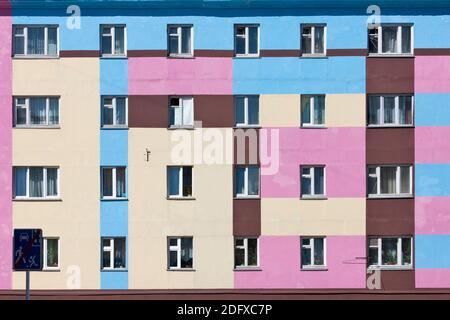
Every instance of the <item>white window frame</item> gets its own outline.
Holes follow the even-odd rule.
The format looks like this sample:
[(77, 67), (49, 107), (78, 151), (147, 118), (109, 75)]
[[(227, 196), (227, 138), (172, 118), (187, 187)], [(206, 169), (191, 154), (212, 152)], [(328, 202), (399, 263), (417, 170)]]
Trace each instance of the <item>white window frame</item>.
[[(40, 166), (14, 166), (14, 170), (21, 168), (26, 168), (27, 172), (26, 173), (26, 196), (17, 196), (14, 194), (14, 200), (51, 200), (60, 199), (60, 193), (61, 195), (60, 186), (60, 168), (58, 167), (48, 166), (44, 167)], [(30, 168), (39, 168), (43, 170), (43, 197), (30, 197)], [(47, 196), (47, 169), (57, 169), (57, 195), (53, 196)], [(14, 185), (16, 184), (15, 175), (14, 171)], [(14, 192), (15, 194), (15, 185), (14, 187)]]
[[(105, 200), (118, 199), (127, 199), (128, 192), (127, 187), (127, 168), (124, 166), (105, 166), (101, 167), (101, 199)], [(111, 169), (112, 171), (112, 196), (104, 196), (103, 184), (104, 170), (107, 169)], [(126, 196), (122, 197), (117, 196), (117, 169), (124, 169), (125, 171), (125, 195)]]
[[(255, 165), (237, 165), (235, 168), (235, 176), (237, 172), (237, 168), (243, 168), (245, 169), (244, 174), (244, 189), (245, 193), (244, 194), (240, 194), (236, 192), (235, 197), (236, 198), (260, 198), (261, 190), (261, 169), (259, 166)], [(258, 195), (249, 195), (248, 189), (249, 181), (249, 167), (254, 167), (258, 168)], [(236, 175), (235, 178), (236, 180)]]
[[(194, 197), (194, 166), (184, 165), (186, 166), (168, 166), (167, 169), (167, 197), (170, 199), (193, 199)], [(192, 186), (191, 184), (192, 191), (192, 195), (190, 196), (183, 196), (183, 172), (185, 167), (191, 168), (191, 174)], [(169, 170), (174, 168), (178, 168), (179, 178), (178, 195), (170, 195), (170, 187)]]
[[(326, 126), (326, 95), (324, 94), (311, 95), (307, 94), (308, 95), (301, 95), (300, 104), (300, 109), (301, 127), (303, 127), (307, 128), (312, 127), (312, 128), (317, 127), (322, 128)], [(316, 124), (314, 123), (315, 113), (315, 99), (318, 97), (324, 97), (324, 123), (322, 124)], [(303, 113), (302, 110), (303, 105), (302, 104), (303, 97), (306, 97), (310, 99), (310, 122), (308, 123), (304, 122), (302, 116)]]
[[(234, 26), (235, 48), (235, 56), (238, 57), (259, 57), (260, 55), (260, 25), (258, 24), (237, 24)], [(257, 53), (249, 53), (249, 49), (250, 47), (249, 43), (250, 39), (249, 34), (249, 28), (251, 27), (256, 27), (257, 29), (257, 43)], [(245, 53), (237, 53), (237, 41), (236, 41), (238, 37), (240, 38), (244, 38), (245, 40)], [(238, 35), (237, 33), (237, 29), (242, 27), (242, 28), (245, 28), (245, 35)]]
[[(238, 99), (244, 99), (244, 123), (238, 123), (235, 114), (235, 126), (238, 128), (259, 128), (260, 126), (260, 96), (258, 95), (237, 95), (239, 96), (235, 96), (234, 105), (235, 103), (235, 109), (236, 111), (237, 103)], [(255, 96), (258, 100), (258, 123), (256, 124), (249, 124), (249, 98), (255, 98)]]
[[(60, 238), (58, 237), (45, 237), (43, 240), (43, 269), (46, 270), (60, 270)], [(47, 241), (50, 240), (56, 240), (58, 244), (58, 254), (57, 252), (58, 258), (58, 265), (55, 267), (51, 267), (47, 265), (48, 252), (47, 249)]]
[[(367, 194), (369, 198), (397, 198), (402, 197), (409, 198), (413, 196), (413, 165), (369, 165), (367, 171)], [(392, 167), (396, 168), (396, 193), (392, 194), (381, 194), (381, 169), (386, 167)], [(410, 192), (408, 193), (400, 193), (401, 187), (401, 167), (409, 167), (409, 180)], [(369, 194), (369, 181), (370, 177), (377, 179), (377, 194)], [(369, 170), (374, 168), (376, 169), (376, 174), (369, 174)]]
[[(414, 127), (414, 96), (410, 94), (401, 94), (395, 95), (391, 94), (383, 95), (379, 95), (373, 94), (375, 95), (369, 95), (367, 103), (368, 107), (367, 114), (368, 115), (367, 122), (367, 127)], [(411, 97), (411, 104), (412, 124), (400, 124), (400, 105), (399, 103), (400, 97)], [(384, 123), (384, 102), (385, 98), (389, 98), (390, 97), (395, 97), (395, 120), (393, 124), (388, 123)], [(370, 124), (369, 118), (370, 114), (370, 98), (374, 98), (372, 97), (376, 97), (380, 99), (379, 104), (380, 102), (380, 124)]]
[[(303, 41), (303, 27), (307, 27), (311, 28), (311, 53), (306, 53), (302, 51), (302, 56), (309, 57), (319, 56), (320, 57), (326, 56), (327, 52), (327, 26), (326, 24), (322, 24), (318, 23), (320, 24), (301, 24), (300, 28), (301, 40), (300, 38), (301, 42)], [(322, 53), (316, 53), (315, 50), (315, 28), (317, 27), (323, 27), (324, 29), (324, 34), (323, 38), (324, 44), (323, 43), (324, 52)], [(301, 44), (300, 48), (302, 49), (302, 43)]]
[[(326, 198), (326, 166), (324, 165), (301, 165), (300, 168), (300, 189), (301, 189), (302, 185), (302, 182), (303, 178), (307, 178), (311, 179), (311, 194), (303, 194), (303, 190), (299, 190), (301, 191), (300, 197), (303, 199), (309, 199), (307, 198), (317, 199)], [(322, 194), (315, 194), (315, 174), (316, 168), (323, 168), (323, 177), (324, 193)], [(303, 174), (303, 169), (309, 169), (311, 173), (307, 174)]]
[[(190, 268), (183, 268), (181, 265), (181, 253), (182, 249), (181, 244), (183, 238), (191, 238), (192, 240), (192, 252), (194, 248), (194, 244), (193, 237), (186, 236), (182, 236), (180, 237), (168, 237), (168, 270), (190, 270), (194, 268), (194, 255), (192, 258), (192, 267)], [(176, 267), (172, 267), (170, 262), (170, 253), (173, 252), (177, 252), (177, 265)], [(177, 240), (177, 245), (175, 246), (170, 245), (170, 240)]]
[[(311, 265), (304, 265), (302, 260), (300, 265), (302, 270), (315, 270), (326, 269), (327, 267), (327, 238), (324, 236), (303, 236), (301, 237), (300, 238), (300, 244), (301, 248), (300, 257), (302, 257), (302, 256), (303, 249), (307, 249), (310, 250), (311, 254)], [(323, 256), (324, 264), (322, 265), (316, 265), (314, 259), (315, 254), (315, 250), (314, 243), (315, 239), (323, 239)], [(303, 241), (305, 239), (309, 239), (311, 244), (307, 245), (303, 245)]]
[[(192, 129), (196, 126), (194, 126), (195, 116), (195, 100), (193, 96), (170, 96), (169, 99), (169, 114), (172, 108), (181, 108), (181, 119), (182, 123), (181, 125), (171, 124), (170, 121), (170, 116), (169, 119), (169, 128), (172, 129)], [(184, 115), (185, 107), (184, 102), (189, 100), (193, 101), (192, 102), (192, 116), (191, 120), (192, 124), (184, 124)], [(178, 99), (179, 101), (179, 106), (173, 106), (171, 103), (172, 99)]]
[[(14, 127), (18, 128), (29, 127), (38, 128), (49, 127), (54, 128), (60, 126), (60, 96), (52, 96), (40, 97), (42, 98), (46, 98), (46, 124), (31, 124), (30, 100), (32, 98), (38, 98), (35, 96), (31, 96), (27, 97), (15, 96), (14, 99)], [(49, 119), (50, 99), (58, 99), (58, 124), (49, 124)], [(26, 124), (17, 124), (17, 111), (18, 107), (26, 108)], [(19, 104), (17, 100), (25, 99), (25, 104)]]
[[(167, 50), (170, 57), (193, 57), (194, 55), (194, 28), (192, 24), (169, 24), (167, 27), (168, 46), (168, 50)], [(182, 28), (186, 28), (186, 27), (190, 28), (190, 43), (191, 41), (190, 47), (191, 49), (189, 53), (182, 53)], [(176, 53), (170, 53), (170, 37), (173, 36), (177, 36), (178, 40), (178, 52)], [(170, 28), (177, 28), (177, 33), (175, 34), (171, 34), (170, 32)]]
[[(235, 269), (246, 269), (259, 268), (260, 264), (260, 244), (259, 237), (236, 237), (234, 240), (234, 246), (235, 250), (240, 249), (240, 250), (244, 250), (244, 265), (242, 266), (238, 266), (236, 265), (236, 261), (234, 262), (235, 266)], [(248, 259), (249, 255), (248, 252), (248, 241), (249, 239), (254, 240), (256, 240), (257, 250), (257, 264), (255, 265), (249, 265), (248, 263)], [(243, 245), (237, 245), (237, 240), (243, 240)]]
[[(102, 127), (109, 128), (127, 128), (128, 126), (128, 97), (124, 96), (103, 96), (102, 99)], [(117, 99), (119, 98), (124, 98), (125, 100), (125, 124), (117, 124), (116, 121), (116, 113)], [(113, 111), (113, 124), (104, 124), (104, 119), (103, 115), (105, 107), (111, 108)], [(107, 99), (112, 99), (112, 105), (106, 104), (105, 101)]]
[[(100, 42), (101, 56), (110, 58), (113, 57), (126, 57), (127, 55), (127, 26), (123, 24), (104, 24), (100, 25)], [(124, 30), (124, 52), (123, 54), (119, 53), (115, 53), (115, 39), (116, 33), (115, 31), (117, 27), (122, 28), (123, 26)], [(111, 49), (112, 53), (105, 53), (104, 54), (102, 45), (103, 41), (103, 37), (104, 35), (111, 36)], [(105, 34), (104, 32), (104, 28), (111, 28), (111, 34)]]
[[(378, 263), (375, 265), (368, 265), (369, 270), (370, 269), (406, 269), (408, 270), (413, 269), (414, 261), (414, 237), (410, 236), (383, 236), (379, 237), (369, 236), (368, 239), (368, 248), (373, 248), (377, 248), (378, 259)], [(382, 265), (382, 239), (397, 239), (397, 265)], [(407, 265), (403, 265), (402, 256), (402, 239), (409, 239), (411, 243), (411, 264)], [(377, 246), (370, 246), (370, 239), (377, 239)]]
[[(15, 38), (18, 37), (15, 33), (16, 28), (23, 28), (23, 35), (19, 35), (24, 38), (24, 54), (15, 54), (15, 48), (13, 48), (13, 57), (16, 58), (58, 58), (60, 54), (60, 44), (59, 25), (50, 25), (52, 24), (46, 25), (37, 24), (35, 25), (13, 25), (13, 30), (12, 41), (14, 47)], [(28, 28), (44, 28), (44, 54), (28, 54)], [(57, 50), (56, 55), (48, 55), (48, 28), (56, 28), (57, 38)]]
[[(102, 247), (101, 256), (101, 270), (127, 270), (127, 263), (128, 265), (127, 256), (127, 239), (128, 238), (119, 236), (117, 237), (101, 237), (101, 249)], [(125, 267), (117, 267), (119, 268), (114, 267), (115, 263), (115, 245), (114, 243), (116, 239), (124, 239), (125, 241)], [(103, 266), (103, 256), (105, 252), (110, 252), (110, 263), (109, 267)], [(111, 245), (107, 246), (103, 246), (103, 240), (109, 240)]]
[[(394, 23), (385, 23), (387, 24), (382, 24), (376, 27), (378, 35), (378, 42), (377, 40), (378, 52), (376, 53), (370, 53), (369, 48), (369, 41), (370, 43), (369, 33), (370, 27), (368, 30), (368, 52), (370, 56), (414, 56), (414, 24), (402, 23), (398, 24)], [(382, 53), (382, 27), (398, 27), (397, 34), (397, 52), (393, 53)], [(402, 53), (402, 27), (410, 27), (410, 31), (411, 33), (410, 37), (411, 41), (410, 53)]]

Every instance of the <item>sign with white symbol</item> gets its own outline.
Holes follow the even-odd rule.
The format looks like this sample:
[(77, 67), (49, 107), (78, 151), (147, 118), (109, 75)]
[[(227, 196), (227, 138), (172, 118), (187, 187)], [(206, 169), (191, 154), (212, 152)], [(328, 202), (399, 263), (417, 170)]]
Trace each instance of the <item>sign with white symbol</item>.
[(38, 271), (42, 270), (42, 261), (43, 263), (42, 254), (43, 240), (42, 233), (42, 229), (14, 229), (14, 246), (13, 250), (14, 255), (13, 268), (16, 271)]

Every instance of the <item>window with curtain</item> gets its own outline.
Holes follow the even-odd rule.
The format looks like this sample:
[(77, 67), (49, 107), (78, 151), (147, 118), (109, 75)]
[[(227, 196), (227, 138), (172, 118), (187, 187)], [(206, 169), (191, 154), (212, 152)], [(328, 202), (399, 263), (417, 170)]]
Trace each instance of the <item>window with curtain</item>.
[(311, 55), (324, 55), (326, 46), (325, 43), (325, 39), (326, 25), (301, 25), (301, 45), (302, 55), (306, 56)]
[(101, 25), (101, 54), (104, 56), (126, 56), (126, 26), (122, 25)]
[(102, 270), (126, 269), (126, 237), (115, 237), (111, 238), (101, 238), (102, 248)]
[(368, 98), (368, 126), (386, 126), (413, 126), (413, 95), (370, 95)]
[(301, 123), (302, 127), (325, 126), (325, 95), (301, 95)]
[(168, 269), (193, 269), (193, 237), (168, 237)]
[(258, 238), (235, 238), (235, 268), (239, 269), (240, 268), (251, 268), (258, 267), (259, 263), (258, 244)]
[(259, 25), (235, 25), (235, 55), (240, 57), (245, 56), (259, 56)]
[(368, 44), (369, 54), (385, 54), (389, 55), (412, 54), (412, 25), (405, 25), (385, 24), (377, 27), (368, 29)]
[(114, 199), (118, 198), (118, 199), (127, 197), (126, 188), (126, 167), (104, 167), (101, 171), (101, 175), (102, 187), (101, 194), (103, 199)]
[(103, 97), (102, 102), (102, 126), (107, 127), (126, 127), (128, 122), (128, 102), (126, 97)]
[(171, 97), (169, 100), (169, 128), (194, 128), (194, 97)]
[(394, 268), (412, 268), (412, 245), (413, 237), (368, 237), (368, 266), (372, 268), (381, 268), (385, 269)]
[(388, 165), (384, 166), (368, 166), (368, 179), (367, 183), (368, 195), (370, 197), (385, 197), (412, 196), (412, 166), (408, 165), (392, 166), (394, 165)]
[(59, 169), (50, 167), (13, 167), (14, 177), (14, 198), (17, 199), (50, 198), (57, 198), (59, 195)]
[(18, 97), (14, 99), (14, 123), (15, 127), (28, 127), (26, 126), (40, 127), (59, 126), (59, 97)]
[(235, 123), (236, 127), (246, 127), (259, 126), (259, 96), (253, 96), (239, 96), (235, 97)]
[(44, 269), (59, 269), (59, 238), (50, 238), (46, 237), (48, 238), (44, 238), (44, 257), (43, 262), (44, 260)]
[(193, 180), (192, 176), (193, 166), (171, 166), (167, 168), (168, 198), (191, 198), (193, 195)]
[(13, 52), (14, 56), (51, 56), (58, 57), (58, 27), (49, 25), (27, 25), (25, 26), (13, 26)]
[(326, 262), (325, 247), (326, 237), (301, 237), (300, 242), (301, 240), (301, 265), (302, 269), (307, 269), (322, 268), (326, 266)]
[(304, 198), (312, 198), (310, 197), (319, 198), (325, 196), (325, 166), (300, 166), (301, 176), (301, 197)]
[(193, 56), (193, 27), (190, 25), (168, 25), (168, 48), (169, 56), (186, 56), (190, 57)]
[(260, 191), (260, 167), (251, 165), (253, 166), (235, 166), (235, 191), (234, 193), (235, 197), (259, 197)]

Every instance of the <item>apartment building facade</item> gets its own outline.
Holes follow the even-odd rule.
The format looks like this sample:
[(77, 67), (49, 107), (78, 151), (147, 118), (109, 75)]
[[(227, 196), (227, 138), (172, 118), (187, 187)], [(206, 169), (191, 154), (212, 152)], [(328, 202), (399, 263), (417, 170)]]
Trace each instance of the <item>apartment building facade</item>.
[(35, 2), (1, 2), (0, 27), (0, 289), (23, 289), (25, 273), (12, 271), (12, 235), (15, 228), (42, 228), (44, 236), (44, 271), (32, 273), (32, 289), (209, 289), (230, 288), (383, 289), (450, 288), (450, 277), (450, 69), (450, 3), (441, 0), (428, 5), (423, 1), (385, 1), (240, 1), (98, 1), (63, 3), (42, 0)]

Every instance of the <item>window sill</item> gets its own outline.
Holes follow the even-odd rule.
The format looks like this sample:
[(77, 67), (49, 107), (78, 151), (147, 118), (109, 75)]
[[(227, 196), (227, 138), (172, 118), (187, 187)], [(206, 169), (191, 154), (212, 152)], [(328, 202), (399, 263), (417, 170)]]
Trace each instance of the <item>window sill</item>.
[(165, 269), (169, 272), (196, 272), (196, 269), (192, 268), (167, 268), (169, 269)]
[(300, 200), (327, 200), (329, 199), (325, 196), (302, 196), (301, 195)]
[(370, 58), (381, 58), (379, 57), (385, 58), (383, 57), (390, 58), (413, 58), (414, 56), (414, 54), (382, 54), (376, 53), (378, 54), (370, 53), (369, 53), (367, 57)]
[(171, 130), (193, 130), (196, 128), (193, 126), (170, 126), (166, 129)]
[(326, 266), (321, 266), (323, 267), (317, 266), (315, 267), (303, 267), (299, 270), (302, 271), (328, 271), (328, 267)]
[(257, 196), (234, 196), (234, 200), (259, 200), (262, 198), (259, 195)]
[(324, 125), (301, 125), (300, 128), (303, 129), (328, 129), (328, 127)]
[(60, 198), (13, 198), (12, 201), (15, 202), (62, 202), (62, 199)]
[(250, 272), (255, 271), (259, 272), (263, 270), (259, 267), (236, 267), (232, 270), (235, 272)]
[(126, 197), (122, 198), (100, 198), (101, 201), (106, 201), (104, 202), (109, 201), (128, 201), (128, 198)]
[(101, 54), (100, 59), (128, 59), (128, 56), (126, 55), (102, 55)]
[(237, 59), (259, 59), (262, 57), (259, 54), (255, 55), (241, 55), (235, 54), (234, 58)]
[(62, 128), (58, 125), (47, 125), (49, 126), (43, 125), (17, 125), (12, 128), (14, 129), (60, 129)]
[(127, 126), (112, 126), (106, 125), (108, 126), (101, 126), (101, 129), (104, 130), (127, 130), (130, 128)]
[(383, 271), (410, 271), (415, 269), (411, 266), (369, 266), (367, 269), (371, 271), (378, 271), (376, 270)]
[(37, 55), (13, 55), (12, 57), (13, 59), (22, 60), (34, 60), (32, 59), (39, 60), (56, 60), (60, 58), (60, 56), (59, 55), (55, 56)]
[(261, 125), (236, 125), (236, 126), (232, 128), (235, 129), (260, 129), (262, 128)]
[(403, 128), (413, 128), (416, 126), (412, 125), (367, 125), (367, 128), (370, 129), (383, 129), (390, 128), (394, 129)]
[(169, 59), (195, 59), (195, 58), (194, 54), (185, 55), (181, 54), (176, 54), (170, 55), (170, 54), (166, 57)]
[(325, 52), (325, 54), (302, 54), (300, 57), (300, 59), (328, 59), (328, 57)]
[(61, 269), (59, 268), (44, 268), (43, 267), (42, 272), (61, 272)]
[(167, 200), (184, 201), (193, 201), (197, 199), (194, 197), (166, 197)]
[(104, 272), (128, 272), (128, 269), (126, 268), (118, 268), (116, 269), (102, 269), (99, 271)]
[(368, 199), (370, 200), (371, 199), (375, 200), (380, 199), (413, 199), (414, 197), (414, 195), (368, 195), (367, 198)]

